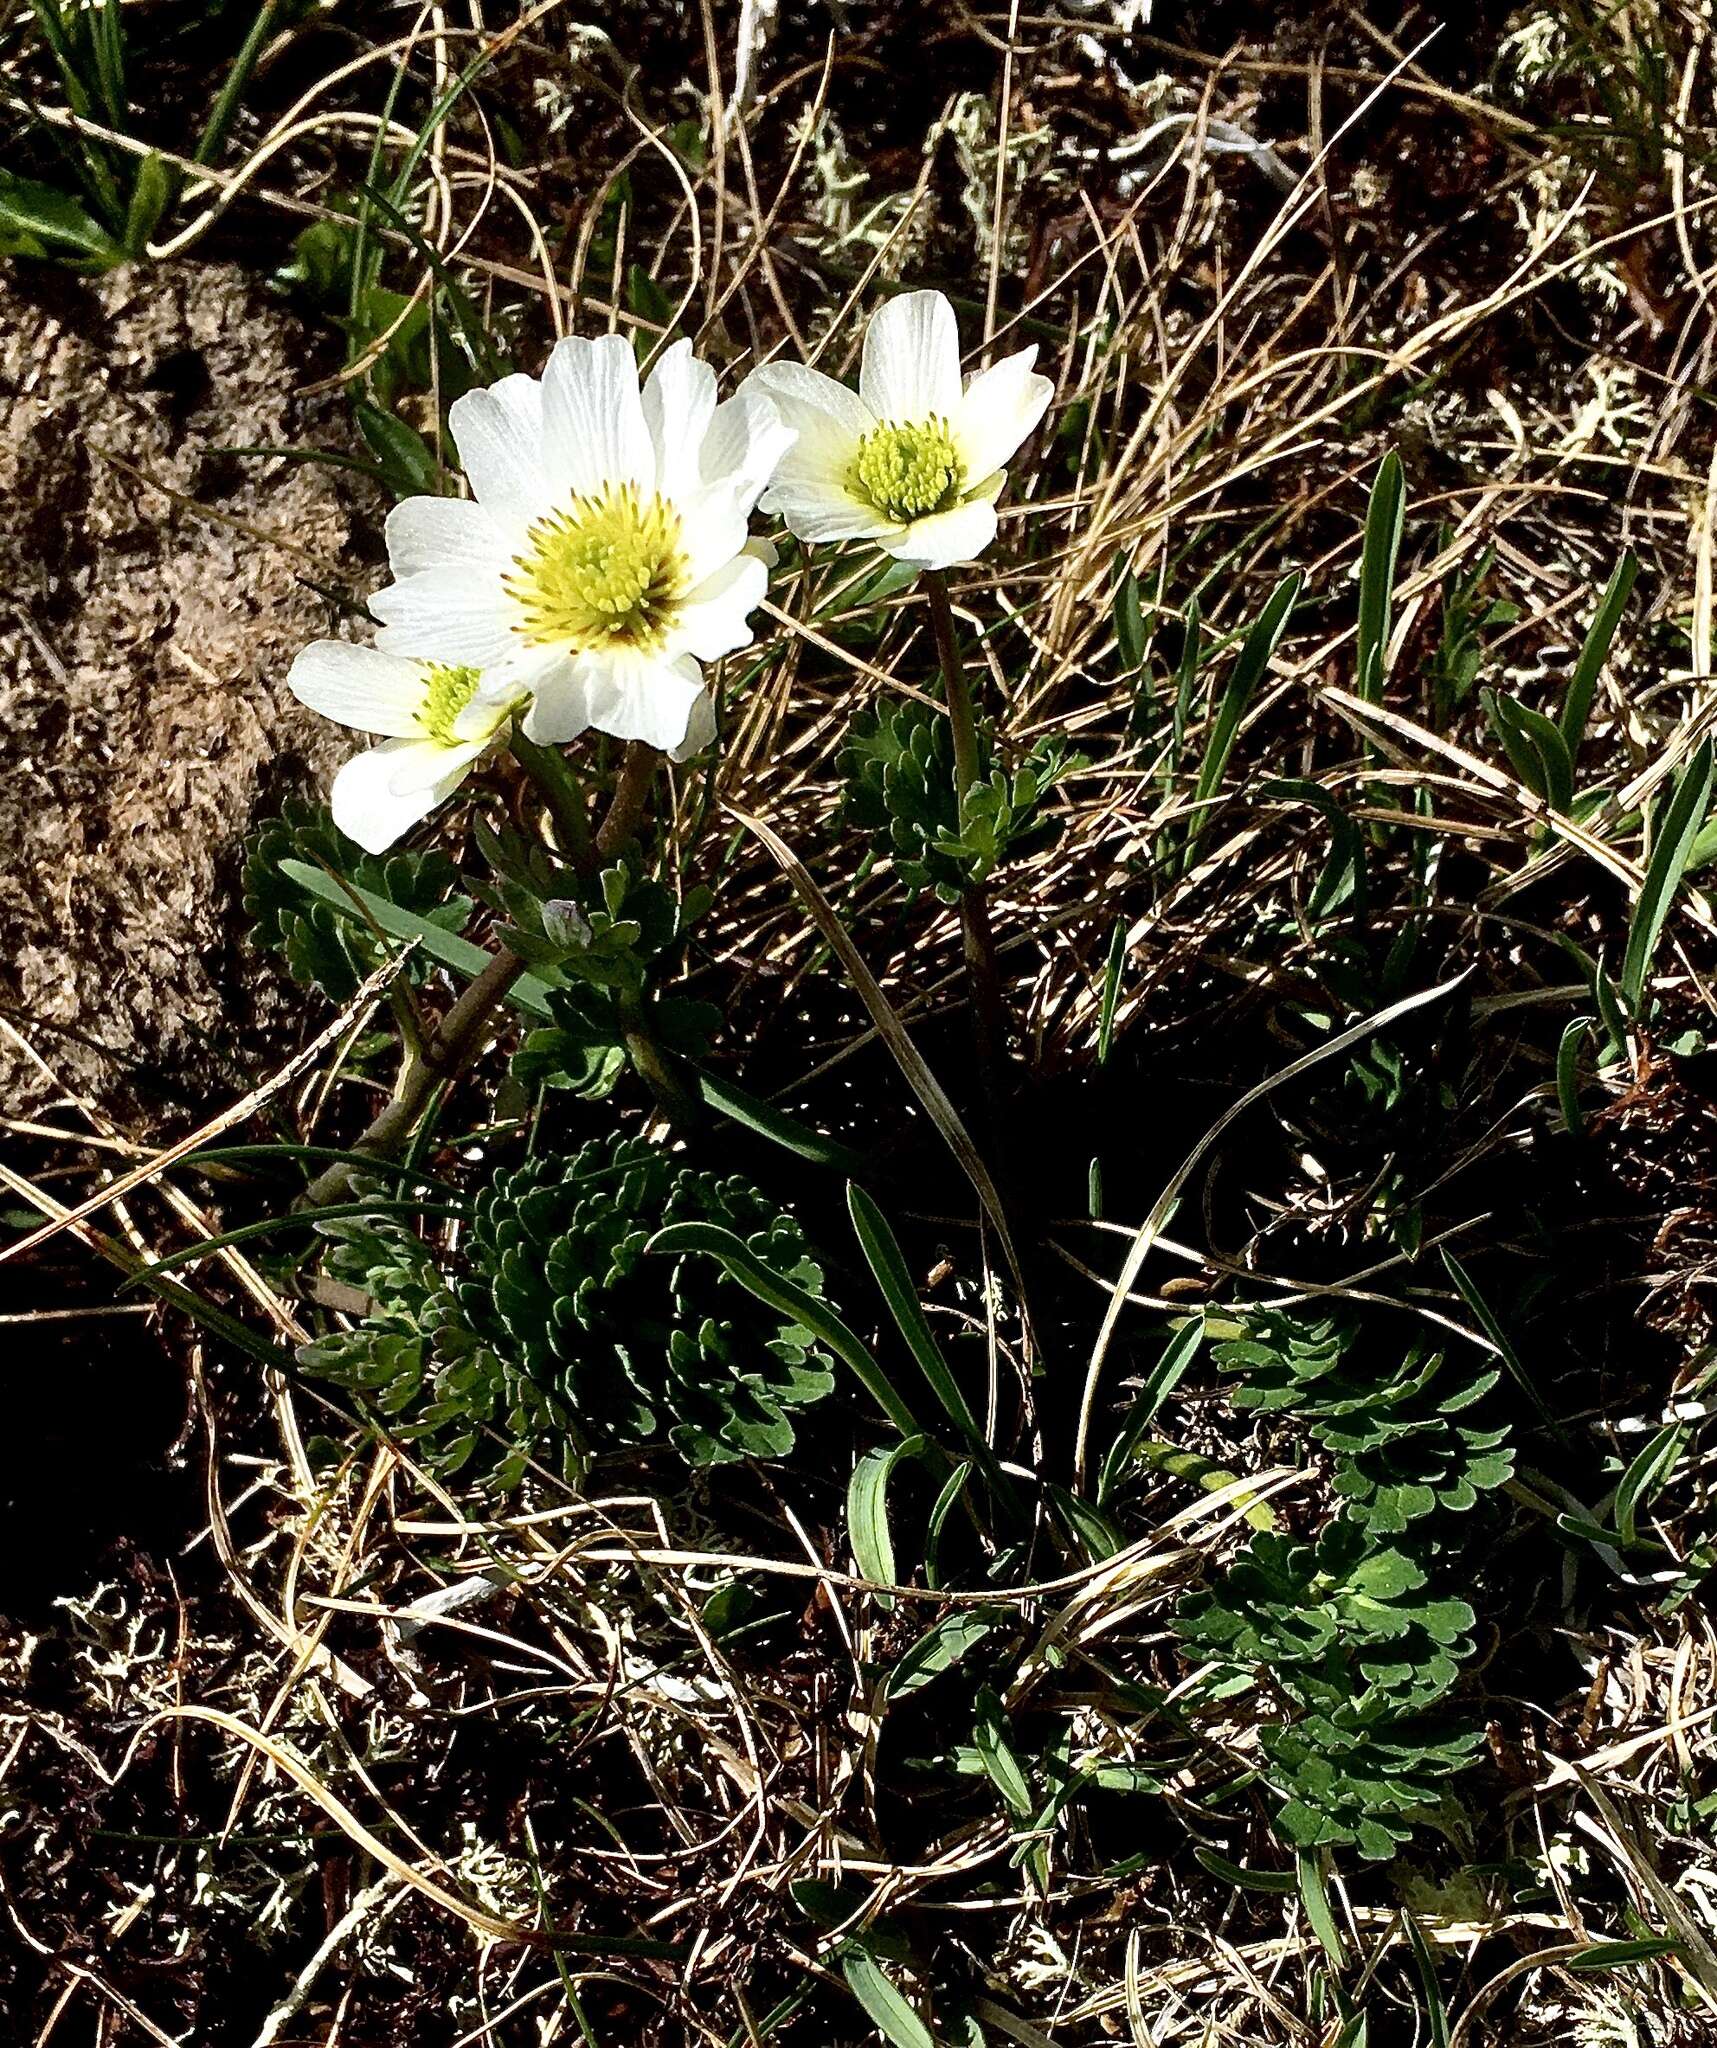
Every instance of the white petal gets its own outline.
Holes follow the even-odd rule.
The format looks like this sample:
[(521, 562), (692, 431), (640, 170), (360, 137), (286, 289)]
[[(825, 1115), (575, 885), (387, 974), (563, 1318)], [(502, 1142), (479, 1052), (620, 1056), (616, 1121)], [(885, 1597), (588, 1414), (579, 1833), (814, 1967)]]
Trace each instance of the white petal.
[(371, 647), (325, 639), (304, 648), (295, 659), (288, 677), (288, 686), (299, 700), (324, 717), (361, 731), (396, 737), (412, 736), (419, 731), (416, 720), (425, 698), (423, 665)]
[(464, 707), (453, 720), (452, 731), (458, 741), (486, 745), (523, 703), (529, 692), (516, 681), (485, 677)]
[(697, 587), (743, 551), (749, 538), (748, 520), (751, 508), (744, 494), (728, 484), (704, 488), (681, 507), (680, 545), (686, 561), (689, 587)]
[(504, 660), (514, 649), (513, 608), (497, 577), (464, 569), (424, 572), (384, 588), (369, 600), (369, 609), (384, 624), (376, 644), (387, 652), (415, 654), (440, 663), (487, 668)]
[(449, 409), (448, 422), (466, 474), (477, 500), (495, 517), (514, 523), (527, 523), (541, 514), (549, 500), (549, 488), (543, 462), (542, 391), (536, 380), (521, 374), (507, 377), (492, 387), (463, 394)]
[(1050, 380), (1032, 372), (1037, 351), (1034, 345), (975, 375), (967, 385), (954, 420), (955, 437), (971, 480), (984, 479), (1001, 468), (1042, 419), (1055, 390)]
[[(407, 792), (397, 792), (392, 785), (402, 754), (423, 751), (429, 743), (394, 739), (349, 760), (336, 775), (330, 798), (334, 820), (339, 829), (371, 853), (380, 853), (425, 816), (462, 780), (475, 753), (458, 750), (459, 762), (434, 781), (421, 782)], [(448, 749), (430, 748), (445, 764), (453, 759)]]
[(675, 503), (701, 485), (701, 454), (716, 407), (716, 379), (709, 365), (693, 357), (691, 341), (683, 339), (673, 344), (659, 359), (643, 388), (643, 413), (655, 452), (657, 491)]
[(561, 340), (551, 353), (544, 375), (545, 460), (558, 494), (595, 495), (610, 485), (630, 483), (647, 493), (655, 488), (655, 456), (640, 396), (636, 360), (629, 342), (616, 334), (590, 340), (574, 337)]
[(700, 690), (690, 709), (685, 735), (679, 745), (669, 751), (671, 760), (682, 762), (703, 751), (715, 740), (717, 731), (714, 707), (707, 690)]
[(696, 662), (685, 656), (672, 660), (648, 657), (626, 648), (588, 657), (592, 727), (621, 739), (642, 741), (670, 753), (686, 742), (696, 699), (703, 693), (702, 677)]
[[(799, 439), (781, 467), (811, 463), (822, 469), (835, 462), (844, 467), (855, 458), (859, 442), (879, 424), (879, 420), (850, 388), (801, 363), (769, 363), (750, 373), (733, 403), (741, 403), (754, 389), (762, 394)], [(718, 407), (718, 419), (727, 410)]]
[(514, 551), (488, 511), (475, 501), (427, 496), (405, 499), (391, 510), (384, 525), (390, 567), (397, 580), (425, 571), (453, 567), (503, 569)]
[(769, 570), (758, 557), (743, 551), (691, 592), (676, 616), (672, 642), (673, 653), (689, 653), (702, 660), (713, 660), (749, 644), (754, 636), (748, 618), (766, 595)]
[(993, 501), (978, 499), (912, 523), (900, 537), (883, 540), (885, 551), (896, 559), (922, 569), (936, 570), (976, 560), (995, 537), (997, 520)]
[(436, 791), (436, 801), (463, 778), (470, 766), (484, 750), (485, 742), (478, 741), (449, 746), (434, 739), (397, 741), (380, 751), (391, 751), (387, 784), (392, 795), (406, 798), (427, 789)]
[(866, 407), (879, 420), (896, 423), (921, 421), (937, 415), (952, 420), (961, 397), (957, 323), (950, 302), (937, 291), (917, 291), (890, 299), (871, 317), (864, 340), (859, 390)]
[(826, 541), (853, 538), (879, 539), (901, 532), (900, 526), (846, 488), (843, 482), (806, 477), (790, 479), (778, 478), (765, 495), (762, 508), (781, 517), (791, 532), (803, 541)]
[(556, 745), (572, 740), (588, 729), (591, 723), (588, 692), (589, 664), (569, 652), (557, 649), (552, 660), (534, 666), (531, 701), (521, 727), (528, 738), (541, 745)]
[(728, 482), (750, 510), (792, 449), (798, 434), (764, 386), (754, 378), (748, 378), (736, 395), (716, 408), (700, 456), (700, 473), (706, 485)]
[(755, 383), (771, 401), (798, 438), (781, 459), (762, 501), (764, 510), (781, 515), (793, 533), (805, 541), (878, 536), (894, 530), (894, 524), (850, 489), (846, 483), (862, 440), (878, 423), (852, 391), (802, 364), (768, 364), (751, 375), (740, 396)]
[(753, 557), (762, 563), (767, 571), (773, 571), (778, 565), (780, 557), (779, 549), (773, 541), (764, 536), (752, 536), (747, 542), (742, 552)]

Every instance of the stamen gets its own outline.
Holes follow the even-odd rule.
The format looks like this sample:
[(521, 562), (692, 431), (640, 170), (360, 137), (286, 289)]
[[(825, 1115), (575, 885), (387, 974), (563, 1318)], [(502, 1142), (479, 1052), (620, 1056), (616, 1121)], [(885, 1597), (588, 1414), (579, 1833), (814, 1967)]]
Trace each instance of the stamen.
[(429, 664), (424, 678), (425, 692), (423, 703), (416, 715), (418, 725), (428, 737), (445, 747), (459, 743), (453, 726), (475, 693), (480, 681), (480, 671), (472, 667)]
[(505, 585), (525, 614), (518, 630), (536, 644), (566, 644), (581, 650), (623, 645), (648, 650), (659, 645), (689, 584), (678, 513), (658, 496), (643, 501), (633, 485), (611, 486), (596, 497), (575, 498), (568, 507), (536, 522), (529, 531), (530, 550), (518, 557)]
[(958, 502), (965, 483), (965, 467), (946, 418), (935, 416), (917, 423), (886, 423), (863, 438), (848, 474), (848, 486), (890, 519), (906, 523), (949, 509)]

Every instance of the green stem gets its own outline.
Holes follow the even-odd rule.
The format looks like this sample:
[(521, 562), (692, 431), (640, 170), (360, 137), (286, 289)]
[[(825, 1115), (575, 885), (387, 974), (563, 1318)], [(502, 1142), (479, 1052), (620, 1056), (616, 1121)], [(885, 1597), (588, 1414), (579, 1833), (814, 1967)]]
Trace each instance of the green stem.
[(627, 743), (608, 812), (596, 834), (595, 849), (599, 858), (607, 860), (635, 836), (661, 755), (658, 750), (644, 742), (634, 740)]
[[(481, 1049), (488, 1022), (526, 963), (505, 947), (492, 956), (484, 970), (471, 982), (421, 1048), (409, 1051), (391, 1099), (353, 1146), (353, 1152), (386, 1159), (403, 1149), (429, 1096), (437, 1086), (458, 1076)], [(356, 1167), (353, 1161), (339, 1160), (326, 1169), (306, 1190), (301, 1204), (312, 1207), (338, 1200), (349, 1189)]]
[[(971, 993), (980, 1074), (995, 1128), (1000, 1132), (1001, 1079), (1007, 1044), (1007, 1016), (985, 886), (975, 879), (964, 886), (960, 905), (964, 961)], [(968, 797), (980, 774), (975, 710), (959, 649), (944, 573), (928, 572), (923, 581), (944, 682), (954, 746), (954, 788), (957, 817), (963, 828)]]
[[(367, 1157), (390, 1158), (403, 1151), (434, 1089), (456, 1078), (480, 1052), (491, 1019), (526, 963), (508, 948), (499, 949), (456, 1001), (438, 1027), (408, 1052), (391, 1098), (351, 1149)], [(608, 812), (594, 838), (594, 858), (609, 858), (635, 835), (661, 754), (642, 742), (628, 742)], [(630, 1021), (625, 1036), (635, 1064), (665, 1107), (696, 1108), (642, 1027), (641, 1018)], [(576, 830), (562, 813), (571, 779), (558, 776), (542, 751), (515, 734), (515, 755), (544, 791), (563, 829)], [(331, 1164), (307, 1189), (301, 1202), (314, 1206), (338, 1200), (348, 1191), (357, 1164), (348, 1158)]]
[(954, 782), (958, 820), (963, 827), (967, 796), (980, 775), (974, 705), (959, 652), (945, 575), (940, 571), (927, 572), (924, 582), (949, 710), (955, 757)]

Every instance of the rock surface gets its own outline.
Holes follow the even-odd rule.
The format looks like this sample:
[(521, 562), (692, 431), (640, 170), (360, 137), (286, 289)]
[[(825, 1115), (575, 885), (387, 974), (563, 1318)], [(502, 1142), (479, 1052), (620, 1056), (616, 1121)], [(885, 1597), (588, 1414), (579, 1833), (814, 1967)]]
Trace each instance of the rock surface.
[(0, 282), (0, 759), (0, 1011), (53, 1069), (54, 1082), (0, 1031), (0, 1095), (14, 1114), (70, 1089), (138, 1127), (211, 1105), (252, 1080), (288, 997), (242, 946), (239, 847), (253, 816), (299, 786), (322, 785), (346, 749), (341, 735), (298, 707), (284, 685), (293, 651), (332, 623), (335, 607), (322, 590), (365, 587), (341, 473), (323, 464), (232, 455), (236, 448), (340, 444), (344, 427), (338, 400), (295, 395), (318, 371), (307, 333), (288, 310), (236, 267), (198, 264), (82, 279), (21, 266)]

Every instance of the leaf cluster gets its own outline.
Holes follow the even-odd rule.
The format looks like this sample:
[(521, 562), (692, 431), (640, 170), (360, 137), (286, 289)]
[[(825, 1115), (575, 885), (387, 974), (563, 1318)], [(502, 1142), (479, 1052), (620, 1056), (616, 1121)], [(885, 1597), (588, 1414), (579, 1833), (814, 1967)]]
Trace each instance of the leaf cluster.
[(409, 1232), (381, 1219), (327, 1225), (339, 1243), (329, 1267), (368, 1294), (370, 1307), (356, 1328), (319, 1339), (300, 1354), (306, 1368), (366, 1395), (437, 1474), (479, 1470), (496, 1493), (516, 1486), (532, 1462), (572, 1477), (593, 1452), (669, 1440), (691, 1465), (787, 1456), (795, 1442), (794, 1416), (833, 1389), (832, 1361), (806, 1327), (764, 1305), (706, 1258), (647, 1256), (650, 1239), (675, 1223), (708, 1223), (733, 1232), (769, 1272), (821, 1303), (824, 1277), (797, 1222), (744, 1180), (695, 1172), (643, 1138), (611, 1136), (498, 1175), (475, 1199), (457, 1264), (445, 1263)]
[(1390, 1371), (1375, 1372), (1350, 1323), (1300, 1320), (1284, 1312), (1265, 1312), (1252, 1319), (1245, 1334), (1214, 1346), (1217, 1363), (1245, 1375), (1232, 1400), (1240, 1412), (1291, 1413), (1304, 1420), (1310, 1435), (1335, 1461), (1334, 1491), (1348, 1503), (1351, 1516), (1378, 1535), (1402, 1533), (1435, 1511), (1462, 1512), (1510, 1476), (1513, 1461), (1505, 1427), (1480, 1427), (1468, 1417), (1499, 1380), (1497, 1370), (1453, 1366), (1445, 1354), (1414, 1351)]
[(705, 886), (677, 893), (645, 870), (634, 852), (602, 868), (583, 872), (517, 836), (478, 834), (497, 881), (480, 892), (504, 920), (500, 936), (548, 985), (549, 1024), (528, 1034), (514, 1060), (514, 1073), (528, 1083), (565, 1087), (589, 1096), (609, 1093), (641, 1033), (656, 1051), (694, 1059), (705, 1052), (722, 1019), (715, 1005), (662, 991), (663, 974), (713, 900)]
[(1055, 828), (1046, 800), (1060, 781), (1086, 764), (1055, 738), (1039, 739), (1011, 771), (998, 760), (992, 730), (979, 726), (979, 773), (961, 808), (955, 799), (953, 742), (949, 721), (913, 699), (887, 704), (855, 720), (842, 753), (842, 819), (871, 835), (875, 856), (892, 858), (912, 900), (928, 888), (949, 903), (983, 882), (1004, 862), (1027, 856), (1049, 842)]
[[(347, 1002), (365, 977), (399, 949), (399, 942), (369, 923), (354, 899), (353, 915), (313, 896), (280, 870), (287, 859), (311, 866), (449, 933), (460, 933), (471, 915), (472, 899), (459, 891), (459, 872), (443, 853), (393, 850), (383, 855), (368, 855), (335, 827), (324, 806), (293, 802), (257, 829), (247, 840), (242, 875), (243, 900), (256, 943), (280, 955), (296, 982), (319, 990), (336, 1004)], [(407, 964), (407, 972), (420, 980), (435, 964), (422, 952)]]
[(1232, 1401), (1239, 1411), (1295, 1418), (1331, 1460), (1338, 1511), (1312, 1539), (1261, 1531), (1212, 1586), (1184, 1600), (1175, 1623), (1184, 1648), (1201, 1663), (1212, 1696), (1255, 1687), (1279, 1711), (1259, 1729), (1266, 1779), (1280, 1800), (1277, 1829), (1300, 1849), (1352, 1844), (1368, 1859), (1392, 1857), (1439, 1795), (1439, 1782), (1470, 1762), (1480, 1738), (1446, 1711), (1473, 1645), (1474, 1610), (1448, 1589), (1449, 1521), (1508, 1478), (1513, 1460), (1503, 1427), (1479, 1427), (1467, 1418), (1496, 1383), (1495, 1371), (1453, 1368), (1444, 1355), (1415, 1352), (1380, 1366), (1351, 1321), (1276, 1310), (1251, 1312), (1241, 1330), (1213, 1347), (1217, 1363), (1242, 1377)]

